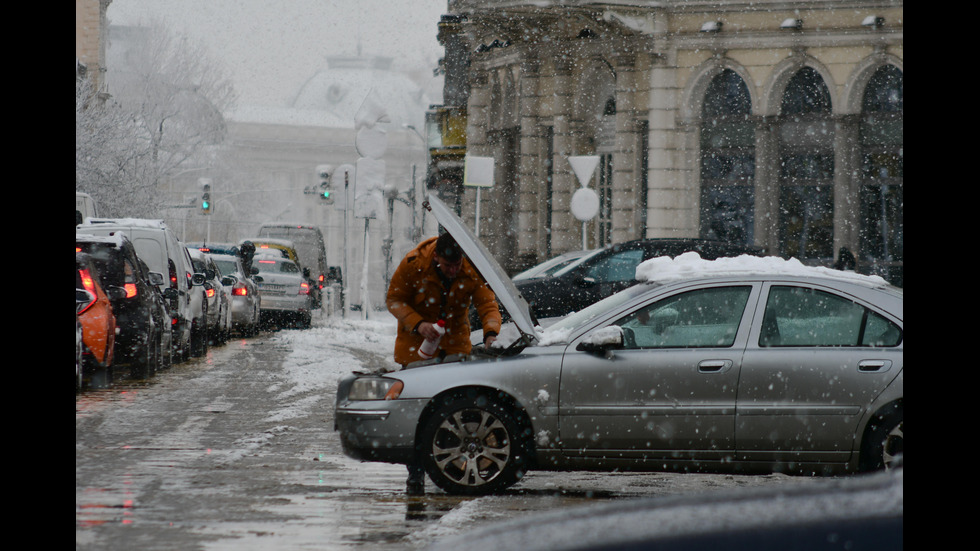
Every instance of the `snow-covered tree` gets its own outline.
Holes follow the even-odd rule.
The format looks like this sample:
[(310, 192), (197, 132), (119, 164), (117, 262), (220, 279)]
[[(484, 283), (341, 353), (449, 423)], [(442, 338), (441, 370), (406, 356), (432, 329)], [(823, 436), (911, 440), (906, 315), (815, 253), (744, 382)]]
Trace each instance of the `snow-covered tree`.
[(162, 208), (179, 201), (179, 193), (187, 184), (181, 180), (188, 175), (201, 176), (212, 166), (227, 133), (223, 113), (232, 105), (235, 95), (232, 85), (202, 48), (174, 35), (162, 25), (155, 24), (127, 33), (119, 46), (126, 54), (115, 57), (108, 70), (109, 100), (103, 104), (92, 101), (89, 86), (83, 81), (77, 83), (76, 189), (92, 194), (104, 214), (111, 216), (163, 217)]

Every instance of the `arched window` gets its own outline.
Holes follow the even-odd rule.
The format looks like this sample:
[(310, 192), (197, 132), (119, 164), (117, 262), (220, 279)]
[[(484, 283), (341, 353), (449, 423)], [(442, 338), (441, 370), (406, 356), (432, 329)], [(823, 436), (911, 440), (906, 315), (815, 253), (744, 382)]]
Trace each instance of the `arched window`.
[(706, 93), (702, 109), (700, 174), (701, 182), (700, 235), (705, 238), (718, 239), (740, 245), (753, 244), (754, 212), (755, 141), (754, 124), (750, 119), (751, 103), (748, 89), (741, 77), (731, 70), (725, 69), (711, 80)]
[(903, 286), (904, 199), (903, 194), (903, 132), (904, 86), (902, 71), (890, 64), (878, 69), (871, 78), (864, 94), (860, 128), (862, 159), (860, 202), (861, 213), (860, 222), (859, 255), (862, 270), (880, 275), (896, 285)]
[(781, 255), (815, 263), (829, 264), (833, 259), (833, 232), (834, 124), (831, 118), (831, 103), (829, 90), (819, 73), (811, 67), (804, 67), (791, 77), (784, 92), (781, 105), (781, 119), (779, 125), (779, 153), (780, 157), (779, 176), (780, 191), (779, 206), (779, 250)]

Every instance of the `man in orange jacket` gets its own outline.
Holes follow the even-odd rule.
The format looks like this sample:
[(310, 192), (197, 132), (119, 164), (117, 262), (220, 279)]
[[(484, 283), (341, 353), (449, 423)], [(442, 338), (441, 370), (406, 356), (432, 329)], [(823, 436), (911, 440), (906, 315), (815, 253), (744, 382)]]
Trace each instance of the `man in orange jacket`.
[[(469, 309), (471, 303), (475, 306), (482, 325), (484, 345), (489, 347), (499, 333), (502, 319), (495, 295), (480, 275), (464, 256), (461, 249), (451, 235), (445, 233), (437, 237), (426, 239), (406, 255), (393, 274), (386, 297), (387, 308), (398, 321), (394, 354), (395, 361), (403, 366), (423, 359), (419, 354), (419, 347), (426, 338), (438, 338), (438, 332), (433, 326), (440, 320), (445, 320), (445, 333), (440, 340), (438, 355), (470, 353), (472, 347), (470, 334)], [(407, 489), (410, 494), (424, 493), (424, 471), (419, 461), (408, 465), (409, 474)]]

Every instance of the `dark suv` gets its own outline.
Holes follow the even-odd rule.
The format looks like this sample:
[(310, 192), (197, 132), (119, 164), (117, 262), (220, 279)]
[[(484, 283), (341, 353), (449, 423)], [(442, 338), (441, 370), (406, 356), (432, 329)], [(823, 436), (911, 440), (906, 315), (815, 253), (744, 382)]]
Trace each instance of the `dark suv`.
[(152, 274), (139, 258), (133, 245), (124, 235), (118, 233), (112, 236), (100, 236), (76, 234), (76, 252), (87, 252), (94, 260), (99, 270), (101, 284), (105, 289), (118, 288), (124, 291), (110, 295), (112, 310), (116, 317), (117, 333), (115, 347), (116, 362), (128, 364), (134, 377), (146, 378), (171, 363), (170, 351), (172, 337), (170, 319), (164, 299), (156, 285), (163, 282), (163, 274)]
[(760, 256), (764, 253), (761, 248), (740, 246), (720, 241), (697, 239), (654, 238), (630, 241), (612, 245), (592, 252), (549, 277), (514, 282), (515, 286), (531, 307), (531, 311), (538, 319), (563, 316), (579, 310), (635, 284), (635, 271), (640, 262), (663, 255), (673, 257), (691, 251), (699, 253), (702, 258), (709, 260), (746, 254)]

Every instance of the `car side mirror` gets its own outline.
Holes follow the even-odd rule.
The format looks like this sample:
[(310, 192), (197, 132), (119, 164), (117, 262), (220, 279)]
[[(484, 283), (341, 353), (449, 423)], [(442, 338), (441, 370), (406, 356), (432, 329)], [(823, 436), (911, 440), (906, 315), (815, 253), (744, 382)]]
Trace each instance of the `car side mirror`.
[(254, 267), (251, 267), (250, 273), (251, 275), (255, 275), (259, 273), (259, 269), (257, 267), (253, 266)]
[(304, 277), (304, 278), (308, 279), (312, 276), (310, 276), (311, 273), (309, 268), (303, 268), (302, 272)]
[(177, 289), (170, 287), (166, 287), (162, 292), (162, 294), (165, 299), (174, 300), (179, 298), (179, 293)]
[(226, 276), (222, 277), (221, 282), (223, 286), (231, 286), (235, 284), (235, 279), (230, 276)]
[(194, 286), (202, 286), (207, 280), (206, 275), (202, 273), (196, 273), (191, 276), (191, 284)]
[(336, 282), (338, 283), (342, 282), (342, 272), (341, 267), (337, 266), (329, 266), (327, 269), (327, 273), (325, 279), (328, 281)]
[(109, 286), (105, 288), (105, 290), (107, 295), (111, 301), (123, 300), (127, 297), (127, 292), (125, 288), (117, 286)]
[(156, 272), (149, 272), (148, 278), (150, 283), (151, 284), (159, 287), (165, 285), (165, 279), (162, 273)]
[(95, 300), (95, 295), (89, 291), (82, 289), (76, 288), (76, 311)]
[[(257, 275), (255, 275), (254, 280), (257, 282), (263, 282), (264, 280), (261, 276)], [(256, 270), (255, 274), (259, 273)]]
[(584, 340), (577, 345), (576, 350), (596, 354), (602, 354), (608, 358), (612, 356), (612, 350), (623, 350), (625, 341), (623, 328), (615, 325), (611, 325), (599, 329), (586, 336)]

